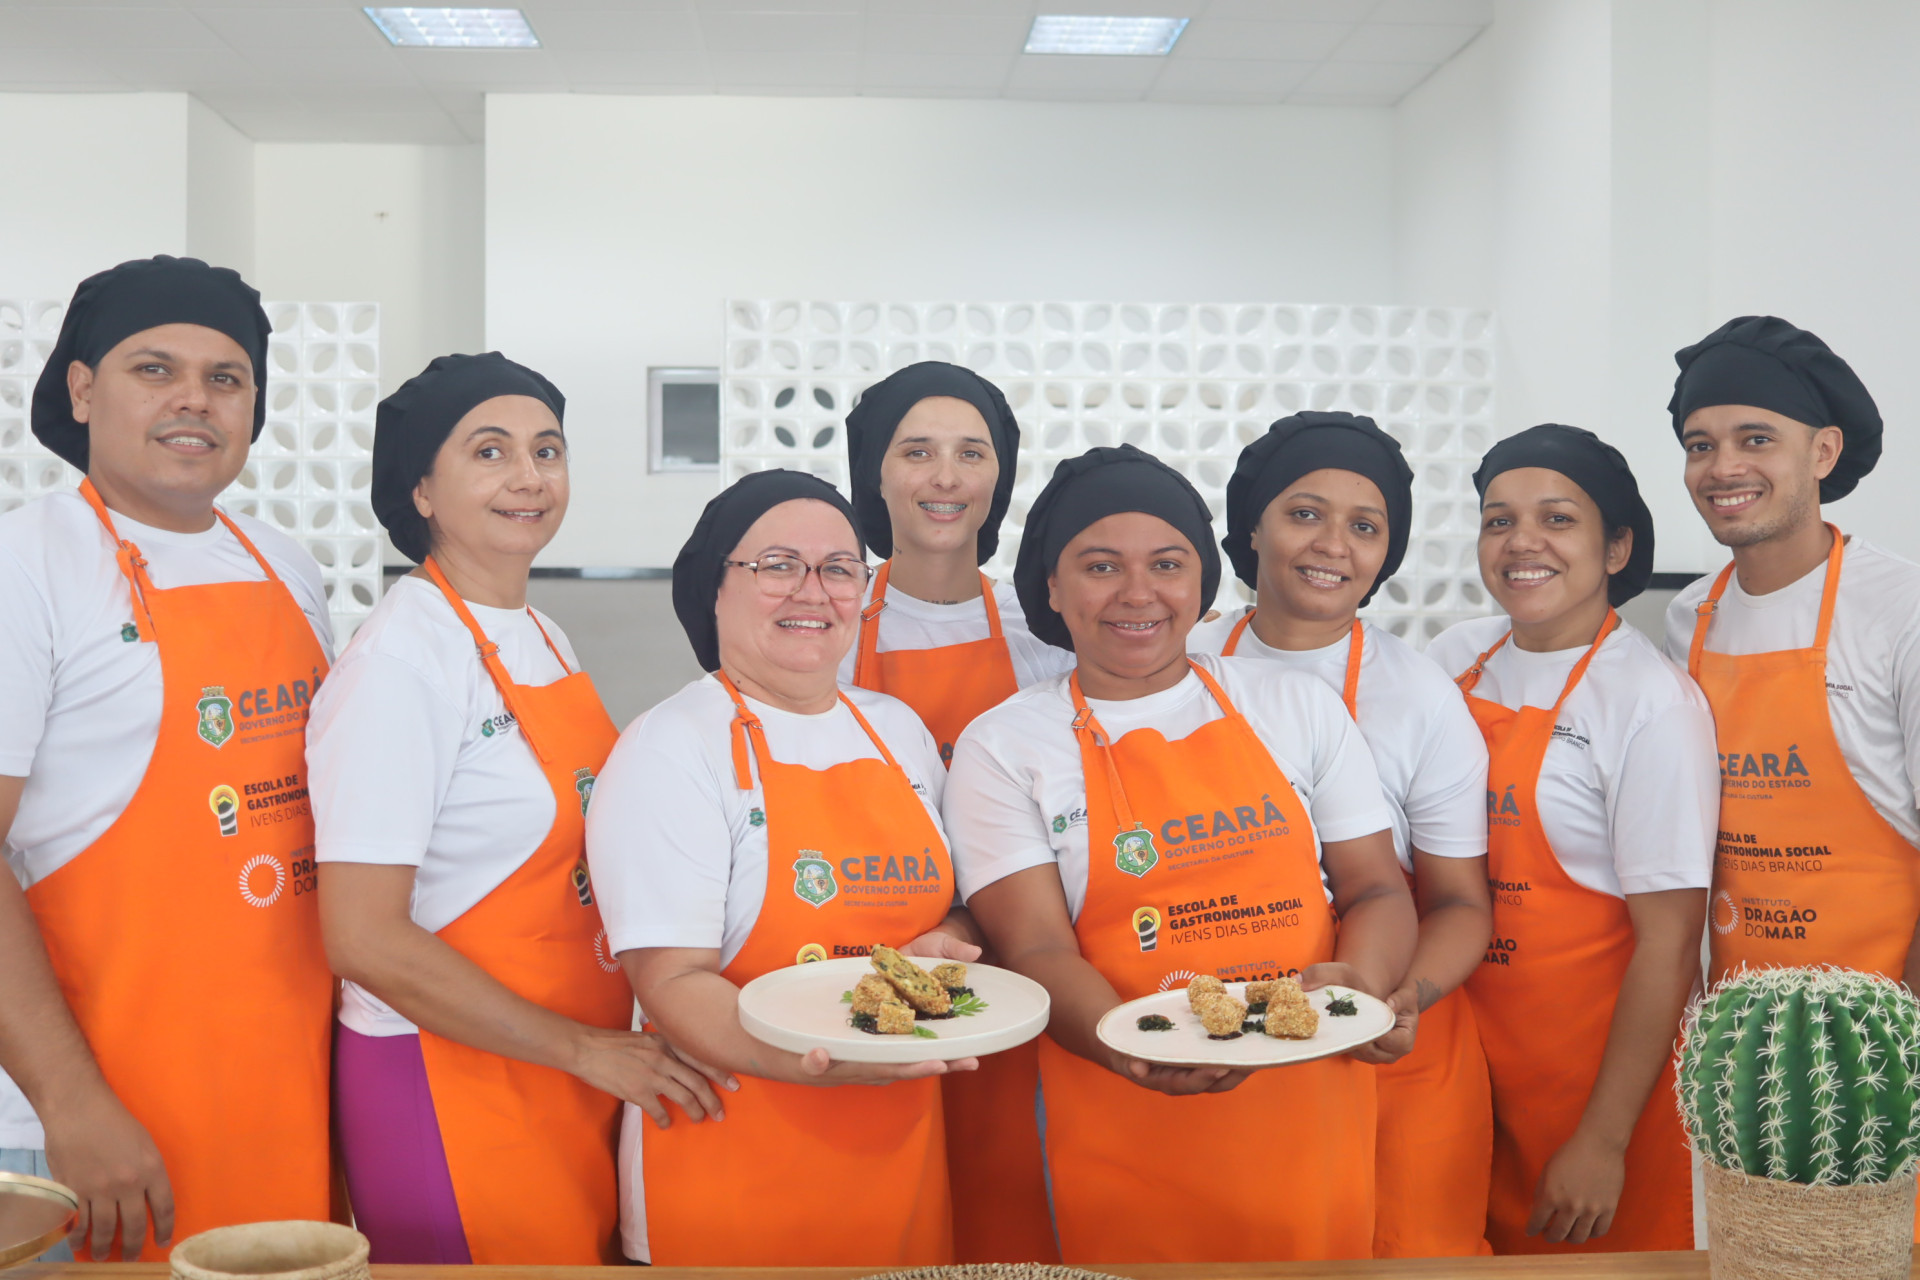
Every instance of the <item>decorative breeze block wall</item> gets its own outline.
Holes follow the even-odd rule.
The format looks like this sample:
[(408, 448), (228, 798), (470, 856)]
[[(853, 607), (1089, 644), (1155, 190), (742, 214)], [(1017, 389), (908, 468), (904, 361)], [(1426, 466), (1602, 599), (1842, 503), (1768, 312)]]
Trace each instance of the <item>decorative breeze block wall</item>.
[[(369, 502), (374, 412), (379, 396), (379, 305), (373, 302), (269, 302), (264, 304), (271, 323), (266, 422), (244, 470), (220, 499), (228, 511), (248, 514), (298, 539), (319, 562), (329, 599), (338, 648), (343, 645), (380, 596), (382, 534)], [(77, 487), (82, 475), (41, 446), (29, 430), (28, 413), (34, 384), (57, 337), (65, 302), (0, 300), (0, 513), (49, 492)]]
[[(1491, 612), (1476, 562), (1477, 504), (1470, 475), (1493, 438), (1494, 322), (1490, 312), (1470, 309), (1288, 304), (1002, 303), (900, 303), (739, 300), (728, 303), (721, 411), (722, 483), (770, 466), (807, 470), (846, 488), (845, 413), (868, 386), (903, 366), (928, 359), (964, 364), (1002, 387), (1022, 428), (1022, 449), (1011, 508), (990, 575), (1010, 575), (1024, 513), (1059, 461), (1095, 445), (1136, 444), (1184, 472), (1205, 498), (1223, 535), (1224, 489), (1240, 450), (1279, 418), (1306, 408), (1371, 415), (1402, 444), (1415, 471), (1414, 529), (1405, 563), (1364, 612), (1419, 646), (1455, 621)], [(1219, 607), (1252, 597), (1228, 572)]]

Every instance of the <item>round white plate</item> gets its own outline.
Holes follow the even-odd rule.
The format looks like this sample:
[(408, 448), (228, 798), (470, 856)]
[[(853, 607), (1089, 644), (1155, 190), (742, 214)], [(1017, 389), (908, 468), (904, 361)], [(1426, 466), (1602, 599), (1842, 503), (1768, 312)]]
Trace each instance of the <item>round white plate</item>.
[[(1392, 1029), (1395, 1015), (1384, 1002), (1356, 990), (1340, 987), (1322, 988), (1305, 993), (1321, 1015), (1315, 1036), (1305, 1040), (1287, 1040), (1249, 1032), (1226, 1042), (1210, 1039), (1191, 1007), (1184, 987), (1130, 1001), (1109, 1011), (1097, 1024), (1097, 1037), (1109, 1047), (1147, 1062), (1178, 1066), (1272, 1067), (1302, 1062), (1339, 1054), (1374, 1040)], [(1324, 1010), (1334, 993), (1351, 994), (1357, 1009), (1356, 1015), (1333, 1017)], [(1175, 1024), (1171, 1031), (1141, 1031), (1136, 1020), (1147, 1014), (1162, 1014)], [(1227, 983), (1228, 994), (1244, 1001), (1246, 983)]]
[[(840, 997), (874, 969), (862, 956), (801, 964), (769, 972), (749, 982), (739, 993), (740, 1024), (752, 1037), (795, 1054), (822, 1047), (837, 1060), (876, 1063), (907, 1063), (981, 1056), (1010, 1049), (1037, 1037), (1047, 1025), (1050, 1001), (1044, 987), (1012, 971), (979, 964), (968, 964), (968, 983), (987, 1007), (975, 1014), (915, 1023), (933, 1032), (935, 1039), (914, 1035), (875, 1035), (852, 1027), (850, 1007)], [(940, 962), (916, 960), (924, 969)]]

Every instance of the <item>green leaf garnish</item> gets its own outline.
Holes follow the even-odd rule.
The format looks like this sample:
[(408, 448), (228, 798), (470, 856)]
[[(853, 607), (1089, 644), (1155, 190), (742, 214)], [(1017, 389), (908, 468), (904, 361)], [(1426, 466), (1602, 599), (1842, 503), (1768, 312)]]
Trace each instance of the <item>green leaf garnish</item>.
[(936, 1032), (923, 1026), (916, 1024), (913, 1028), (913, 1034), (918, 1037), (924, 1038), (935, 1039), (939, 1038)]
[(853, 994), (851, 990), (843, 991), (839, 1002), (850, 1004), (852, 1002)]
[(989, 1008), (989, 1004), (976, 995), (970, 994), (952, 1000), (951, 1011), (956, 1016), (972, 1016)]

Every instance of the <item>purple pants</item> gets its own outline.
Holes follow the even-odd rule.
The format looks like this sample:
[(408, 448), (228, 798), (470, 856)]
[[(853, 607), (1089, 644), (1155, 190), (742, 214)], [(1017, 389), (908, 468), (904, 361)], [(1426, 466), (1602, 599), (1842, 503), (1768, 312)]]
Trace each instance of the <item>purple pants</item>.
[(370, 1240), (372, 1263), (467, 1264), (471, 1259), (432, 1100), (418, 1035), (370, 1037), (336, 1024), (333, 1083), (335, 1120), (355, 1226)]

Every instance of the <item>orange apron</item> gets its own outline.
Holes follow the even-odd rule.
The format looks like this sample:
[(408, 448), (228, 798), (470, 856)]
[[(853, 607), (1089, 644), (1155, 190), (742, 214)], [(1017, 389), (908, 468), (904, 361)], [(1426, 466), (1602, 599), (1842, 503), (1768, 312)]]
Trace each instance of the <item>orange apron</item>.
[(1539, 1179), (1549, 1158), (1573, 1135), (1598, 1075), (1620, 987), (1635, 948), (1635, 932), (1624, 900), (1582, 886), (1566, 873), (1543, 831), (1535, 804), (1537, 783), (1560, 709), (1619, 620), (1612, 610), (1590, 648), (1572, 670), (1554, 708), (1511, 708), (1472, 695), (1486, 663), (1510, 636), (1509, 632), (1457, 680), (1489, 746), (1489, 873), (1494, 895), (1494, 934), (1483, 962), (1467, 984), (1492, 1080), (1494, 1144), (1487, 1236), (1496, 1254), (1684, 1250), (1693, 1248), (1690, 1157), (1673, 1099), (1673, 1068), (1670, 1061), (1646, 1103), (1627, 1148), (1625, 1186), (1609, 1234), (1578, 1245), (1525, 1236)]
[[(1173, 1098), (1142, 1087), (1043, 1038), (1041, 1053), (1048, 1158), (1062, 1253), (1069, 1263), (1258, 1261), (1369, 1257), (1372, 1243), (1375, 1093), (1372, 1069), (1344, 1056), (1255, 1073), (1232, 1092)], [(1225, 714), (1176, 742), (1141, 728), (1112, 743), (1086, 703), (1076, 674), (1070, 682), (1088, 800), (1089, 877), (1086, 900), (1075, 927), (1082, 953), (1127, 1001), (1208, 973), (1229, 981), (1270, 979), (1334, 957), (1336, 918), (1326, 899), (1310, 816), (1270, 753), (1212, 676), (1195, 663), (1194, 670)]]
[[(740, 1092), (725, 1098), (725, 1121), (646, 1129), (641, 1147), (651, 1263), (672, 1266), (919, 1266), (950, 1263), (953, 1249), (939, 1086), (933, 1078), (869, 1087), (821, 1087), (742, 1076)], [(773, 760), (761, 725), (726, 674), (715, 673), (737, 706), (732, 729), (736, 782), (743, 791), (753, 789), (748, 752), (757, 761), (764, 798), (768, 862), (764, 901), (747, 941), (721, 975), (738, 986), (774, 969), (816, 958), (865, 955), (875, 943), (900, 946), (941, 924), (952, 902), (952, 867), (942, 835), (887, 747), (850, 700), (840, 697), (883, 758), (861, 758), (818, 770)]]
[[(558, 1069), (514, 1060), (421, 1030), (421, 1051), (465, 1237), (475, 1264), (593, 1265), (620, 1262), (615, 1154), (621, 1101)], [(463, 601), (430, 556), (423, 566), (472, 635), (488, 672), (540, 764), (555, 797), (555, 818), (543, 842), (513, 874), (436, 935), (515, 994), (578, 1022), (617, 1031), (632, 1026), (633, 994), (611, 953), (586, 873), (583, 826), (594, 779), (619, 736), (587, 673), (574, 671), (543, 687), (517, 684)]]
[[(327, 660), (304, 615), (274, 569), (224, 513), (215, 513), (262, 568), (267, 580), (156, 589), (137, 546), (119, 538), (110, 515), (89, 480), (79, 489), (112, 538), (131, 593), (134, 620), (125, 638), (158, 644), (164, 691), (159, 730), (145, 775), (125, 809), (99, 840), (27, 892), (65, 998), (111, 1088), (156, 1141), (176, 1200), (175, 1241), (216, 1226), (271, 1219), (329, 1218), (329, 1061), (334, 983), (325, 958), (314, 891), (313, 828), (305, 781), (304, 726)], [(164, 1259), (149, 1237), (142, 1259)]]
[[(1038, 1088), (1038, 1041), (983, 1059), (979, 1071), (946, 1076), (941, 1079), (947, 1134), (947, 1157), (955, 1220), (967, 1224), (955, 1240), (957, 1262), (1059, 1261), (1049, 1206), (1035, 1105)], [(898, 697), (914, 709), (939, 744), (942, 761), (950, 765), (955, 740), (973, 718), (1019, 691), (990, 582), (980, 577), (990, 636), (986, 639), (926, 649), (877, 651), (879, 616), (885, 607), (890, 561), (876, 573), (871, 601), (862, 612), (854, 684)]]
[[(1376, 1068), (1379, 1113), (1376, 1149), (1376, 1209), (1374, 1257), (1472, 1256), (1488, 1252), (1485, 1233), (1493, 1127), (1487, 1066), (1471, 1007), (1464, 992), (1455, 989), (1420, 1015), (1415, 1048), (1396, 1063)], [(1364, 643), (1364, 623), (1353, 623), (1342, 698), (1357, 724), (1357, 698)], [(1251, 608), (1234, 626), (1222, 651), (1232, 657), (1253, 615)], [(1408, 873), (1409, 891), (1415, 891), (1414, 876)]]
[(1915, 848), (1875, 809), (1852, 775), (1835, 737), (1828, 706), (1826, 656), (1845, 548), (1841, 532), (1828, 524), (1833, 537), (1814, 647), (1735, 657), (1705, 650), (1713, 615), (1735, 568), (1727, 565), (1698, 609), (1687, 665), (1714, 711), (1722, 776), (1710, 938), (1715, 978), (1738, 966), (1833, 964), (1902, 980), (1920, 909), (1920, 862)]

